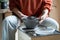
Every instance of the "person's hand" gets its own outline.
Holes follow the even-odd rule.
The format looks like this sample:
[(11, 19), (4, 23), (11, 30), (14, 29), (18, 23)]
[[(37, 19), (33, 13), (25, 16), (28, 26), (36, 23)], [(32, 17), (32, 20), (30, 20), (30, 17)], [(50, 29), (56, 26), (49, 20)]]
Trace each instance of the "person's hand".
[(21, 19), (27, 18), (28, 16), (23, 14), (23, 13), (19, 11), (20, 16), (21, 14)]
[(22, 15), (21, 19), (27, 18), (29, 16), (23, 15)]
[(45, 14), (41, 16), (41, 20), (45, 20), (48, 16), (49, 15)]
[(42, 15), (43, 16), (39, 17), (40, 21), (39, 23), (42, 23), (48, 16), (48, 9), (44, 9), (46, 10), (43, 10)]
[(38, 18), (39, 20), (40, 25), (48, 16), (47, 14), (43, 15), (42, 16)]

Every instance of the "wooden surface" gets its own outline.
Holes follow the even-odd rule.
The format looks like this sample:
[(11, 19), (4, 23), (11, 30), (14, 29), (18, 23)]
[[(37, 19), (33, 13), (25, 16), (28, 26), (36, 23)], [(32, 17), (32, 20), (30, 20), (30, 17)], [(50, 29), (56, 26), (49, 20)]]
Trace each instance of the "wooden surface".
[(8, 11), (10, 9), (0, 9), (0, 13), (4, 13)]
[(32, 40), (60, 40), (60, 35), (51, 35), (53, 36), (49, 36), (37, 37), (32, 38)]
[(2, 14), (2, 19), (3, 19), (8, 16), (12, 15), (12, 12), (8, 9), (0, 9), (0, 14)]
[(60, 35), (56, 35), (44, 36), (35, 37), (31, 37), (26, 34), (25, 33), (20, 31), (19, 29), (18, 31), (18, 40), (60, 40)]
[(5, 18), (6, 17), (12, 15), (12, 13), (8, 11), (4, 13)]

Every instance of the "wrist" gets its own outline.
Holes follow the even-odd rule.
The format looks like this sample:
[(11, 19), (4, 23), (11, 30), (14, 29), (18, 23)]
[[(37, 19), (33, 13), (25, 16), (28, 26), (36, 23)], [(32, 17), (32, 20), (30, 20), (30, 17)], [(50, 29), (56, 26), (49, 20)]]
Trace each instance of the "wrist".
[(48, 9), (44, 9), (46, 10), (43, 10), (42, 14), (45, 15), (49, 14), (48, 13)]

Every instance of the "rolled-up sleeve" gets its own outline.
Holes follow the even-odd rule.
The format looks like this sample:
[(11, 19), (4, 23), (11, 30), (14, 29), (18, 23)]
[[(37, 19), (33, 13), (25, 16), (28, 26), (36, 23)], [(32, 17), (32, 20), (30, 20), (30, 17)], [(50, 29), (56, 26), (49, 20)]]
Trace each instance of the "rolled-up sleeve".
[(43, 5), (44, 3), (43, 9), (48, 9), (49, 12), (48, 13), (50, 12), (52, 4), (52, 0), (43, 0)]
[(9, 6), (10, 10), (11, 10), (16, 7), (15, 2), (15, 0), (9, 0)]

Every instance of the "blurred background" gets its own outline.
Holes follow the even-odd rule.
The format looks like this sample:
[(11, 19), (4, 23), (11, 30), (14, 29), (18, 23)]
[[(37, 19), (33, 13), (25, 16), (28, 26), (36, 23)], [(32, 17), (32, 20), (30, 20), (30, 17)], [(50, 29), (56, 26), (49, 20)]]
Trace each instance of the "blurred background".
[[(9, 7), (8, 3), (9, 5), (9, 0), (0, 0), (0, 40), (2, 40), (2, 22), (5, 17), (11, 15), (10, 10), (9, 12)], [(52, 7), (52, 9), (50, 13), (50, 17), (54, 18), (59, 24), (60, 26), (60, 0), (53, 0)]]

